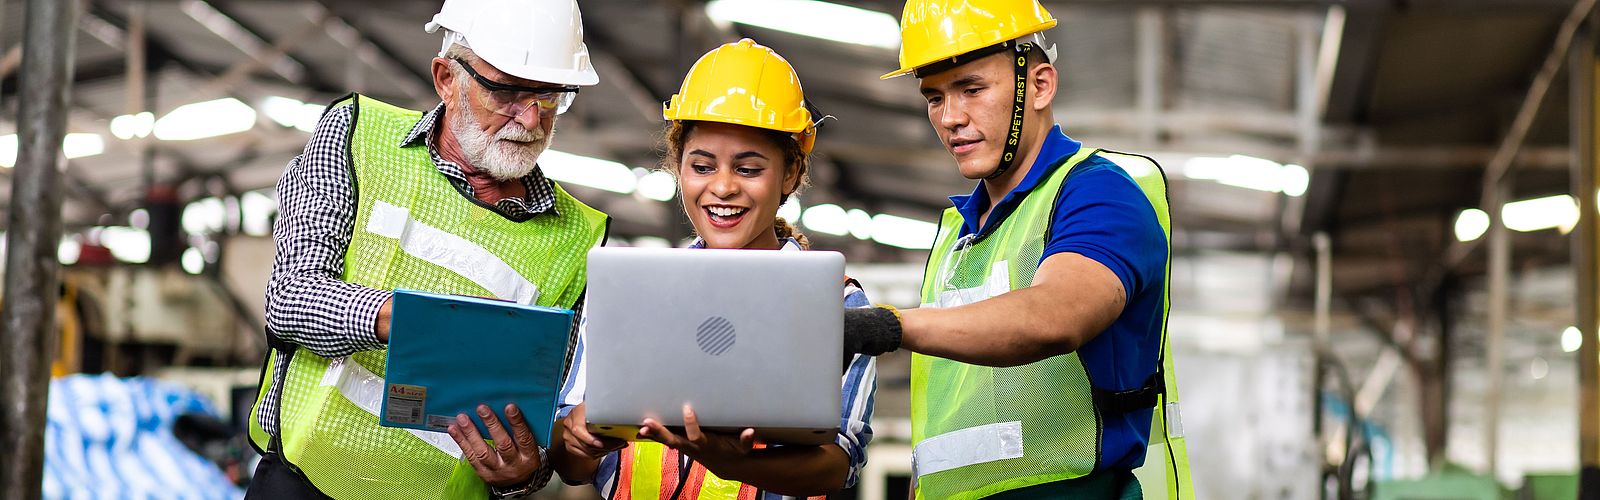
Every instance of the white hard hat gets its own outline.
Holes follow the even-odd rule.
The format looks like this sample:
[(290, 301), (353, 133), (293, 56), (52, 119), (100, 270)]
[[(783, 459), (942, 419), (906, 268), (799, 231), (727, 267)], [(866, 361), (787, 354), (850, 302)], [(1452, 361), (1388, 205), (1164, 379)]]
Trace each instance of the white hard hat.
[(504, 73), (529, 80), (562, 85), (589, 86), (599, 82), (582, 37), (583, 29), (577, 0), (445, 0), (443, 7), (424, 28), (431, 34), (442, 27), (448, 31), (445, 38), (445, 48), (454, 43), (461, 43), (471, 48), (477, 56)]

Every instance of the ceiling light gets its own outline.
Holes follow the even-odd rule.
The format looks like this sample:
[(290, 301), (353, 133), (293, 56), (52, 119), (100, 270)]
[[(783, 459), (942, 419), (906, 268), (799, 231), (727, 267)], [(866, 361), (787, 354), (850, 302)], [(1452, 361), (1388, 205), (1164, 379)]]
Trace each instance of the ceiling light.
[(153, 113), (147, 111), (134, 114), (120, 115), (111, 119), (109, 126), (111, 132), (115, 137), (124, 140), (147, 137), (152, 133), (156, 121)]
[(1298, 197), (1304, 195), (1309, 185), (1310, 177), (1307, 169), (1299, 165), (1290, 164), (1283, 167), (1279, 172), (1281, 189), (1284, 194), (1293, 197)]
[(201, 252), (194, 247), (190, 247), (183, 252), (180, 259), (180, 263), (183, 270), (189, 274), (196, 275), (200, 274), (205, 268), (205, 260)]
[(75, 236), (67, 235), (62, 238), (58, 246), (58, 260), (61, 265), (71, 265), (76, 263), (79, 259), (81, 252), (81, 244)]
[(255, 110), (237, 99), (229, 97), (215, 100), (188, 104), (178, 107), (155, 122), (154, 134), (158, 139), (176, 141), (202, 139), (247, 131), (254, 127), (257, 118)]
[(713, 0), (706, 5), (706, 14), (714, 21), (722, 24), (735, 23), (756, 26), (779, 31), (840, 42), (890, 49), (899, 48), (900, 31), (897, 19), (892, 15), (877, 11), (813, 0)]
[(852, 236), (863, 240), (870, 239), (872, 235), (873, 225), (873, 217), (865, 211), (860, 209), (850, 209), (847, 214), (849, 231)]
[(1487, 230), (1491, 223), (1488, 213), (1476, 208), (1469, 208), (1462, 211), (1456, 218), (1454, 225), (1454, 234), (1458, 241), (1465, 242), (1473, 241), (1481, 237)]
[(840, 206), (833, 204), (822, 204), (805, 209), (802, 218), (803, 223), (807, 230), (838, 236), (849, 234), (849, 218), (847, 212)]
[(260, 106), (260, 111), (284, 127), (291, 127), (307, 132), (313, 131), (326, 106), (306, 103), (295, 99), (277, 96), (270, 96), (263, 100)]
[(637, 182), (637, 191), (644, 197), (652, 200), (664, 202), (672, 200), (676, 194), (677, 188), (676, 179), (672, 174), (662, 171), (652, 171), (639, 178)]
[(273, 198), (258, 191), (251, 191), (244, 194), (240, 201), (241, 223), (241, 229), (245, 234), (253, 236), (267, 236), (271, 230), (272, 217), (278, 210), (278, 204)]
[(621, 194), (630, 194), (635, 190), (639, 181), (632, 170), (620, 163), (547, 149), (540, 155), (538, 164), (546, 176), (557, 181), (590, 187)]
[[(104, 153), (104, 141), (101, 135), (93, 133), (69, 133), (63, 138), (62, 147), (62, 155), (69, 159), (79, 158), (98, 155)], [(16, 134), (0, 135), (0, 167), (10, 168), (15, 166), (19, 145), (19, 140)]]
[(1575, 200), (1569, 195), (1559, 195), (1507, 203), (1502, 209), (1502, 220), (1506, 228), (1522, 232), (1527, 232), (1553, 228), (1562, 228), (1564, 232), (1569, 231), (1577, 222), (1579, 213)]
[(191, 234), (206, 234), (219, 232), (224, 228), (226, 207), (223, 202), (215, 197), (208, 197), (188, 204), (184, 209), (181, 219), (181, 224), (185, 231)]
[(884, 214), (879, 214), (872, 217), (872, 238), (879, 243), (906, 249), (931, 249), (938, 232), (938, 225), (934, 223), (913, 219)]
[(1568, 326), (1562, 333), (1560, 341), (1561, 345), (1563, 351), (1569, 353), (1576, 352), (1581, 348), (1583, 341), (1581, 333), (1575, 326)]
[(101, 245), (109, 249), (112, 254), (122, 262), (139, 264), (147, 262), (151, 253), (151, 242), (149, 233), (143, 230), (120, 226), (102, 227), (98, 234)]

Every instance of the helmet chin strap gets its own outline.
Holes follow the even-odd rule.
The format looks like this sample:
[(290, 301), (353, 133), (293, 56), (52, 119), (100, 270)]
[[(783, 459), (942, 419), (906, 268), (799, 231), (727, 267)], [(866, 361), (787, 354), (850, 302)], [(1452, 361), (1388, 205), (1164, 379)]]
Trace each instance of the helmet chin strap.
[(1014, 42), (1013, 56), (1014, 82), (1014, 99), (1012, 105), (1012, 115), (1003, 152), (996, 170), (985, 179), (994, 179), (1000, 177), (1008, 171), (1016, 159), (1022, 133), (1025, 108), (1025, 99), (1027, 84), (1027, 56), (1034, 48), (1034, 44), (1030, 42), (1025, 43)]

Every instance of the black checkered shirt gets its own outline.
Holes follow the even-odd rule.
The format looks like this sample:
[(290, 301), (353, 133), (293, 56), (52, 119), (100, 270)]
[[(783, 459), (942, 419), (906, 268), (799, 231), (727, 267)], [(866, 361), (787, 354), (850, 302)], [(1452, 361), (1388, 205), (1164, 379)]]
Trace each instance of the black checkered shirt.
[[(361, 351), (385, 348), (373, 329), (381, 306), (393, 295), (391, 291), (369, 288), (340, 280), (356, 217), (355, 196), (347, 152), (353, 113), (352, 104), (346, 103), (325, 111), (303, 152), (289, 162), (276, 188), (281, 209), (273, 231), (277, 253), (266, 291), (266, 330), (270, 338), (298, 346), (324, 358), (337, 358)], [(501, 199), (494, 204), (497, 211), (511, 220), (524, 220), (536, 216), (557, 216), (553, 185), (537, 167), (521, 180), (527, 196)], [(459, 165), (440, 157), (434, 141), (433, 128), (442, 120), (443, 102), (427, 113), (403, 138), (396, 138), (397, 148), (424, 142), (436, 167), (465, 197), (472, 198), (474, 190)], [(287, 373), (286, 352), (280, 351), (271, 386), (258, 411), (261, 426), (274, 436), (279, 433), (278, 406), (283, 380)], [(547, 465), (535, 477), (536, 486), (542, 487), (551, 475)]]

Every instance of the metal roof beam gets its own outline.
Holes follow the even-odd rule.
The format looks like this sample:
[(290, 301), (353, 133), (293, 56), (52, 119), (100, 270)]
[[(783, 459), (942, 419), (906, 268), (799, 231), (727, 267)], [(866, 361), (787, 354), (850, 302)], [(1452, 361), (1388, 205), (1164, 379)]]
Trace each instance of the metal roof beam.
[(224, 12), (216, 6), (203, 0), (180, 0), (179, 9), (200, 24), (267, 68), (291, 83), (304, 85), (309, 78), (308, 71), (305, 65), (287, 54), (276, 54), (271, 49), (272, 45), (259, 32), (248, 27), (238, 21), (236, 17)]

